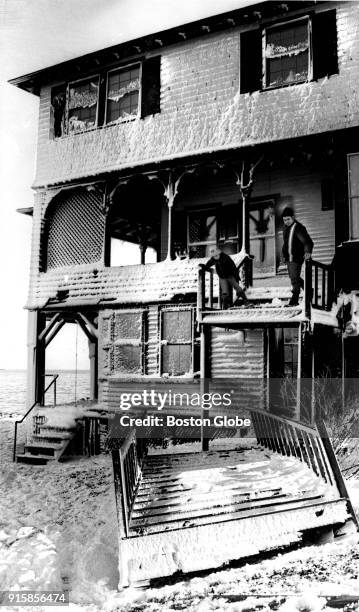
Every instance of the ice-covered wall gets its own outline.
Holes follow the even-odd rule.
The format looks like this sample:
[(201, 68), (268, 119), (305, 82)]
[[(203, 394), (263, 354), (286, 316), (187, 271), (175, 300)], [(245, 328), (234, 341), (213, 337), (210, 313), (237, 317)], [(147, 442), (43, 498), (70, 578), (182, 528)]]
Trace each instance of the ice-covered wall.
[(337, 8), (338, 52), (339, 74), (313, 82), (249, 94), (239, 94), (240, 28), (185, 42), (162, 50), (161, 93), (161, 113), (156, 115), (53, 140), (49, 140), (50, 114), (50, 87), (44, 87), (41, 93), (37, 174), (34, 185), (43, 186), (118, 169), (127, 168), (155, 161), (285, 139), (355, 126), (359, 124), (359, 4), (355, 2), (339, 2)]

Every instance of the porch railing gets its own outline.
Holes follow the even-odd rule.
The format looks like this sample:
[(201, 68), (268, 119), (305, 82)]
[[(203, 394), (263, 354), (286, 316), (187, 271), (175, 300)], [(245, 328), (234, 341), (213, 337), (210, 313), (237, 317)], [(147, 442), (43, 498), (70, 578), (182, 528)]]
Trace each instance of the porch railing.
[[(213, 269), (206, 270), (204, 265), (200, 265), (198, 273), (197, 305), (197, 314), (200, 319), (200, 313), (207, 308), (209, 309), (213, 309), (215, 304), (214, 285), (214, 274)], [(237, 267), (240, 277), (245, 289), (252, 285), (253, 279), (253, 256), (246, 256), (240, 263), (238, 267)], [(218, 297), (216, 306), (219, 310), (221, 307), (221, 293), (219, 288), (218, 291)]]
[(330, 310), (332, 306), (334, 297), (334, 269), (332, 265), (325, 264), (311, 259), (305, 262), (305, 305), (306, 315), (310, 317), (310, 311), (311, 307), (322, 310)]
[(272, 451), (279, 453), (284, 456), (292, 456), (307, 464), (317, 476), (322, 477), (326, 483), (336, 488), (340, 496), (347, 500), (348, 509), (353, 517), (354, 521), (358, 526), (358, 521), (351, 503), (344, 479), (335, 455), (327, 429), (323, 421), (318, 420), (313, 427), (261, 410), (251, 410), (251, 418), (258, 443)]
[(122, 523), (125, 536), (128, 537), (132, 509), (138, 487), (141, 477), (143, 463), (147, 453), (147, 441), (144, 439), (137, 439), (135, 429), (132, 429), (122, 443), (118, 450), (113, 452), (113, 461), (117, 464), (117, 468), (113, 471), (119, 475), (119, 482), (121, 502), (122, 506), (120, 510), (122, 517)]

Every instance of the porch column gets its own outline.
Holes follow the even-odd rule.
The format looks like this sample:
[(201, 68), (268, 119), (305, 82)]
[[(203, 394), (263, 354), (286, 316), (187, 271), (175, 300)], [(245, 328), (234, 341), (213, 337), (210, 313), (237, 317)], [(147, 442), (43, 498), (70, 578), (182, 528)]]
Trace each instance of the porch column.
[(170, 173), (168, 180), (168, 184), (165, 191), (165, 196), (167, 200), (168, 214), (168, 223), (167, 246), (167, 255), (166, 260), (171, 262), (172, 256), (171, 258), (172, 240), (172, 212), (174, 201), (176, 194), (177, 183), (174, 180), (172, 173)]
[(98, 395), (98, 359), (97, 342), (92, 340), (88, 339), (89, 354), (90, 366), (90, 399), (93, 400), (97, 399)]
[(28, 316), (27, 352), (27, 389), (26, 404), (28, 408), (37, 401), (41, 403), (43, 398), (45, 379), (45, 344), (44, 340), (39, 340), (39, 336), (44, 329), (46, 324), (46, 320), (44, 315), (39, 310), (34, 311), (29, 311)]

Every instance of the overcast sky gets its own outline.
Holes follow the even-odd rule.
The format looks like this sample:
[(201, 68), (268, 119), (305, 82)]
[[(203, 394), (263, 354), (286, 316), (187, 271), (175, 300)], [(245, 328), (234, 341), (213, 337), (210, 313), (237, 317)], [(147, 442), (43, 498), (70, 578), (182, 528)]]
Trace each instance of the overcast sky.
[[(38, 98), (7, 84), (6, 80), (65, 60), (152, 32), (158, 31), (203, 17), (231, 10), (252, 2), (243, 0), (22, 0), (0, 0), (0, 177), (1, 181), (0, 230), (1, 291), (0, 310), (0, 368), (24, 368), (26, 364), (26, 312), (23, 308), (27, 297), (31, 228), (31, 219), (15, 212), (16, 208), (33, 205), (33, 193), (31, 189), (35, 168)], [(74, 332), (61, 333), (49, 348), (47, 364), (49, 368), (74, 368)], [(87, 367), (87, 349), (85, 341), (80, 333), (79, 367)]]

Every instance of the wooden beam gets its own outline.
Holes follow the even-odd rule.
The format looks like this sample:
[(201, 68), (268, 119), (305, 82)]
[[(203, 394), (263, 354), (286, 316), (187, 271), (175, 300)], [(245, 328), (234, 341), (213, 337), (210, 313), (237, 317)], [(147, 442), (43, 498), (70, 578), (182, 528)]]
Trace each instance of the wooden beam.
[(86, 316), (81, 313), (77, 313), (78, 315), (89, 329), (91, 333), (94, 338), (98, 339), (98, 330), (93, 324)]
[(48, 334), (56, 324), (61, 318), (63, 316), (59, 313), (56, 313), (52, 318), (49, 323), (42, 331), (39, 335), (38, 337), (38, 341), (41, 342), (46, 339), (46, 337)]
[(65, 322), (64, 320), (60, 320), (52, 330), (51, 333), (48, 334), (45, 340), (45, 348), (47, 348), (47, 347), (55, 337), (63, 326), (64, 326)]

